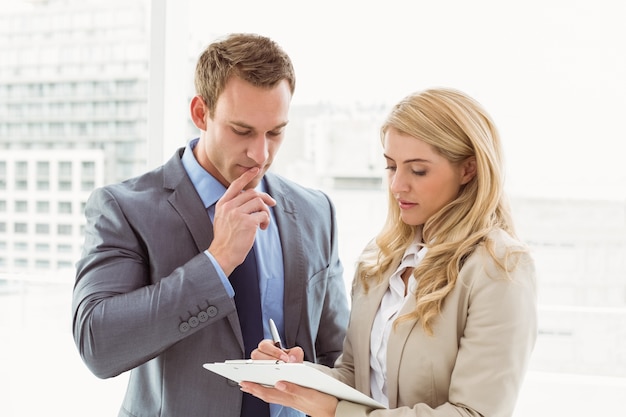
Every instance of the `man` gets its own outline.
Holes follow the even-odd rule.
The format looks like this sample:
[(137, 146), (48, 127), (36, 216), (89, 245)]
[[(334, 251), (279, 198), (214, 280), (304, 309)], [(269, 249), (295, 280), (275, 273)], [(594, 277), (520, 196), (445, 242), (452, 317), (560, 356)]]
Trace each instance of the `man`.
[[(83, 257), (77, 264), (77, 274), (73, 297), (73, 335), (83, 360), (94, 374), (104, 379), (131, 370), (128, 389), (119, 416), (197, 417), (257, 417), (269, 415), (268, 404), (241, 392), (238, 385), (203, 368), (203, 363), (246, 358), (261, 339), (270, 337), (268, 321), (273, 318), (285, 346), (302, 345), (307, 360), (332, 365), (340, 353), (349, 314), (337, 244), (335, 209), (325, 194), (301, 187), (268, 171), (285, 134), (290, 102), (296, 85), (291, 59), (273, 41), (257, 35), (235, 34), (210, 45), (198, 61), (195, 78), (196, 92), (190, 106), (192, 120), (201, 132), (200, 137), (179, 150), (165, 165), (134, 179), (93, 191), (85, 210), (87, 221)], [(299, 415), (296, 411), (271, 404), (271, 417)]]

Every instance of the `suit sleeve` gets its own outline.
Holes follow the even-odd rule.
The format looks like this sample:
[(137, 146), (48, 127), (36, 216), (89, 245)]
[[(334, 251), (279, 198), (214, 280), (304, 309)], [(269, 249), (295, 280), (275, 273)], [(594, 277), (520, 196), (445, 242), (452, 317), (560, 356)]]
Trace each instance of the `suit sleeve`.
[[(72, 303), (74, 339), (82, 358), (92, 372), (100, 378), (112, 377), (131, 369), (153, 358), (173, 344), (220, 319), (234, 310), (234, 304), (226, 292), (211, 262), (203, 252), (196, 253), (166, 276), (152, 278), (154, 268), (140, 230), (128, 220), (127, 215), (108, 189), (99, 189), (92, 194), (85, 208), (86, 219), (85, 242), (82, 259), (78, 263)], [(172, 251), (177, 243), (164, 239), (160, 243)], [(159, 207), (154, 207), (154, 213), (141, 213), (146, 218), (159, 216)], [(202, 318), (206, 321), (192, 321), (190, 317)], [(154, 227), (166, 227), (154, 221)]]

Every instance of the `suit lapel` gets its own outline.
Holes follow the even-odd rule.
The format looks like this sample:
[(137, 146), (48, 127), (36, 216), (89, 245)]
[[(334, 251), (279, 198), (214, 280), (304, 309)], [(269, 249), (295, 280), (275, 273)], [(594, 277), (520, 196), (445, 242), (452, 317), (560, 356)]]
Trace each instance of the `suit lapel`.
[(284, 320), (285, 342), (288, 347), (295, 344), (302, 307), (307, 304), (303, 298), (306, 293), (306, 281), (297, 277), (306, 276), (304, 246), (302, 242), (301, 229), (298, 225), (298, 214), (295, 205), (281, 185), (273, 175), (269, 173), (265, 175), (268, 193), (277, 200), (277, 204), (274, 208), (274, 214), (277, 223), (282, 249), (284, 273)]
[(186, 225), (199, 251), (202, 252), (208, 248), (213, 238), (213, 233), (212, 226), (205, 208), (182, 164), (181, 158), (185, 148), (181, 148), (176, 153), (164, 166), (164, 188), (171, 191), (168, 200), (172, 206), (178, 213)]

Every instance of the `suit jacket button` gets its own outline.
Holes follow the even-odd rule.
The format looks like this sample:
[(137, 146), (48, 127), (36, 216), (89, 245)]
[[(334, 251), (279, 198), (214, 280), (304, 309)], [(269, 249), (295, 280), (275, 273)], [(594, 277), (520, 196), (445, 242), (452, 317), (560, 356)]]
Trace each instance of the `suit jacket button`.
[(188, 322), (185, 321), (185, 322), (180, 323), (179, 328), (180, 331), (184, 333), (190, 330), (190, 326)]
[(208, 320), (209, 316), (207, 312), (203, 310), (198, 313), (197, 317), (200, 322), (205, 322)]
[(209, 317), (214, 317), (217, 315), (218, 311), (217, 307), (213, 306), (209, 306), (206, 311)]
[(194, 328), (198, 326), (199, 322), (199, 319), (195, 316), (193, 316), (189, 318), (188, 322), (190, 327)]

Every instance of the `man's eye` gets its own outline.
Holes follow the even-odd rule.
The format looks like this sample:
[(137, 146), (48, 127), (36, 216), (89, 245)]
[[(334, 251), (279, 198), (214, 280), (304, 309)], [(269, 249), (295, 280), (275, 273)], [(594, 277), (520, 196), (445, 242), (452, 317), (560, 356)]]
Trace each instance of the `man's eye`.
[(232, 129), (235, 134), (242, 136), (248, 135), (250, 132), (249, 130), (245, 130), (243, 131), (239, 130), (232, 128), (234, 129)]

